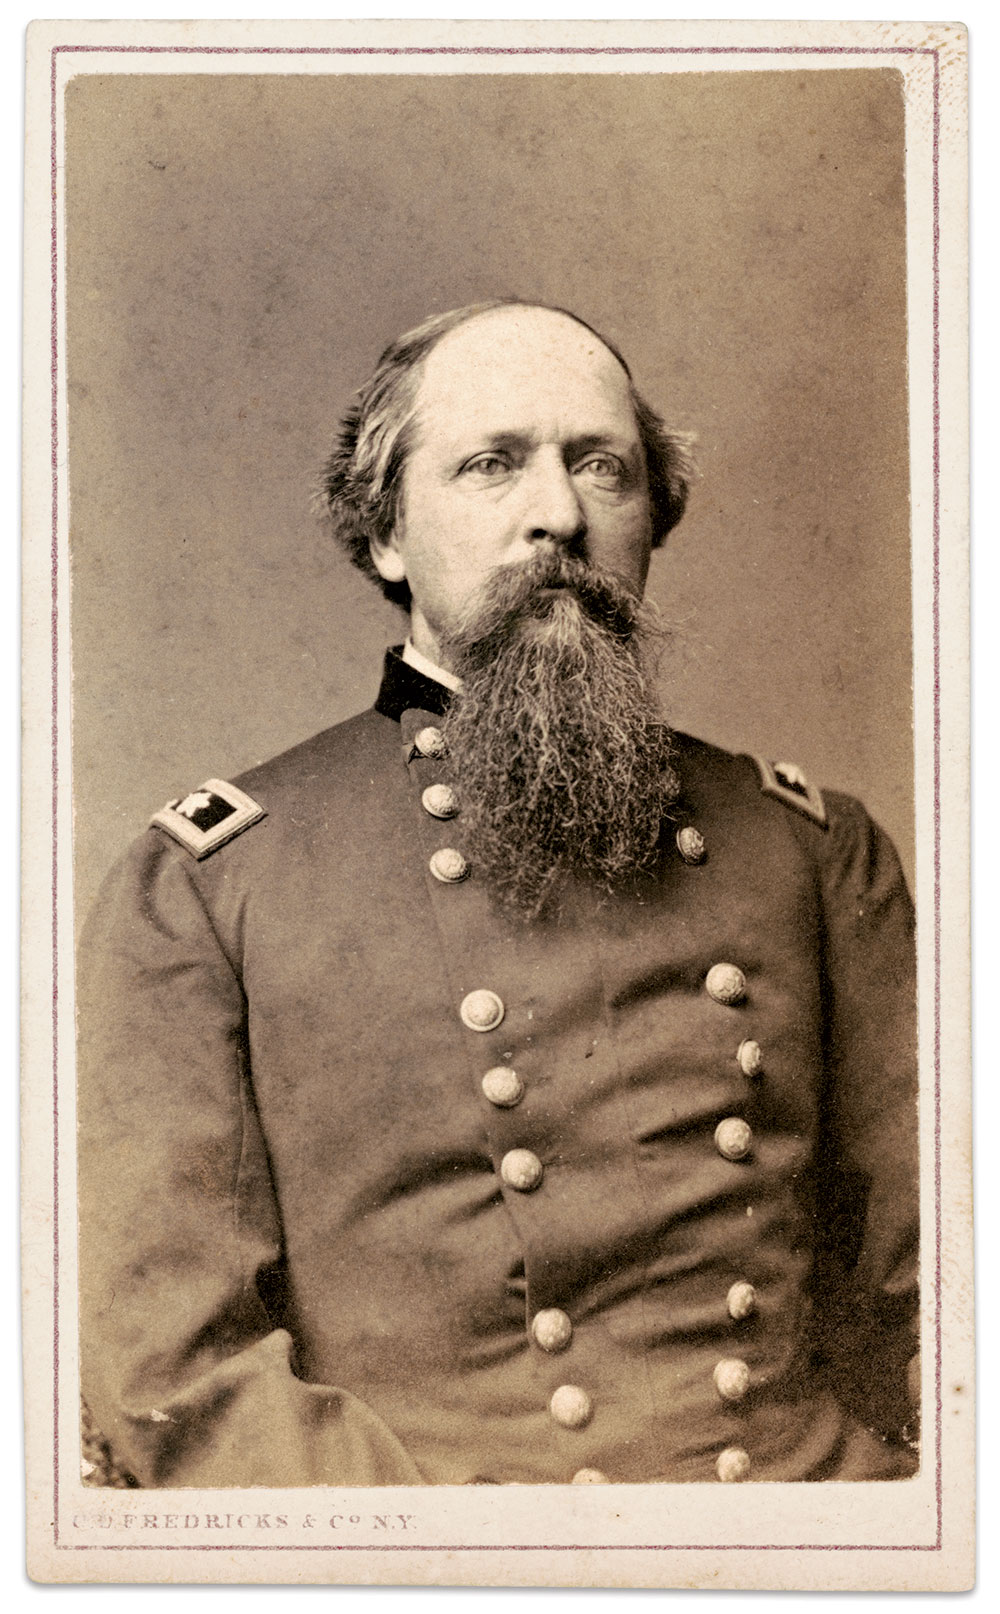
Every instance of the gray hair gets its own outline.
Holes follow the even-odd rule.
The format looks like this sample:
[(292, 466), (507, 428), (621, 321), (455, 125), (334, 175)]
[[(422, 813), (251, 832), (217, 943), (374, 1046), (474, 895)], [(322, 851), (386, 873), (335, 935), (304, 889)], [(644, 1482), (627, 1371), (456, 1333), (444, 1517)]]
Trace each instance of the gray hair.
[(613, 343), (569, 310), (551, 305), (528, 303), (518, 298), (497, 298), (432, 316), (391, 343), (383, 352), (372, 375), (345, 416), (332, 451), (324, 467), (316, 499), (317, 508), (330, 519), (335, 535), (356, 565), (381, 586), (386, 596), (396, 603), (407, 607), (411, 599), (407, 582), (393, 583), (379, 577), (371, 556), (370, 540), (388, 541), (397, 518), (404, 468), (411, 441), (423, 361), (446, 334), (480, 315), (508, 306), (541, 307), (567, 316), (596, 336), (620, 363), (627, 377), (641, 441), (645, 450), (651, 509), (653, 547), (659, 547), (683, 515), (693, 472), (690, 435), (671, 431), (638, 393), (625, 360)]

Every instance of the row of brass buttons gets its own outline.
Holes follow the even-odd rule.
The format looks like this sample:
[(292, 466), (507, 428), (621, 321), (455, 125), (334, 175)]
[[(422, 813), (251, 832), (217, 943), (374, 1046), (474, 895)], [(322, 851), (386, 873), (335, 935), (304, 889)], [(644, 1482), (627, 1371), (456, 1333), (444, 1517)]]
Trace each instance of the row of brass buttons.
[[(594, 1409), (592, 1397), (580, 1385), (562, 1384), (554, 1390), (549, 1400), (549, 1414), (560, 1427), (570, 1430), (582, 1429), (591, 1421)], [(530, 1324), (531, 1337), (539, 1348), (550, 1354), (557, 1354), (569, 1346), (573, 1332), (572, 1318), (560, 1307), (548, 1307), (536, 1313)], [(538, 1188), (543, 1180), (544, 1166), (533, 1150), (514, 1148), (505, 1153), (500, 1162), (500, 1177), (506, 1186), (517, 1192), (528, 1193)], [(481, 1083), (483, 1094), (496, 1108), (514, 1108), (521, 1100), (525, 1091), (523, 1081), (514, 1069), (508, 1066), (495, 1066), (486, 1072)], [(505, 1007), (497, 995), (484, 989), (467, 995), (460, 1008), (461, 1019), (468, 1028), (477, 1031), (490, 1030), (501, 1023)], [(606, 1483), (606, 1477), (595, 1469), (581, 1469), (573, 1478), (573, 1483)]]
[[(593, 1399), (582, 1387), (565, 1383), (554, 1390), (549, 1401), (549, 1414), (563, 1429), (582, 1429), (593, 1417)], [(460, 1006), (460, 1018), (467, 1029), (484, 1034), (499, 1027), (506, 1011), (501, 997), (486, 988), (467, 993)], [(522, 1193), (534, 1191), (542, 1182), (545, 1167), (533, 1151), (519, 1147), (506, 1152), (500, 1162), (500, 1177), (507, 1187)], [(553, 1307), (540, 1310), (531, 1321), (531, 1336), (538, 1347), (551, 1355), (567, 1349), (573, 1334), (572, 1320), (564, 1310)], [(495, 1066), (486, 1072), (481, 1083), (484, 1096), (498, 1108), (511, 1108), (520, 1103), (525, 1085), (514, 1069), (506, 1066)], [(464, 856), (453, 848), (438, 849), (430, 859), (431, 874), (443, 883), (456, 883), (466, 878), (470, 870)], [(436, 818), (450, 819), (459, 812), (455, 795), (449, 786), (438, 783), (426, 787), (421, 798), (425, 811)], [(423, 729), (416, 736), (416, 748), (421, 755), (435, 757), (444, 754), (444, 741), (438, 729)], [(582, 1469), (573, 1477), (573, 1483), (604, 1483), (606, 1478), (596, 1469)]]
[[(455, 848), (446, 847), (436, 850), (431, 857), (429, 865), (432, 875), (442, 883), (451, 884), (460, 882), (469, 876), (469, 866), (463, 854)], [(454, 790), (447, 784), (437, 782), (429, 785), (422, 792), (421, 800), (425, 811), (436, 819), (447, 820), (457, 816), (458, 804)], [(415, 754), (425, 758), (440, 758), (446, 754), (446, 744), (441, 730), (435, 727), (424, 727), (415, 736)]]
[[(558, 1306), (537, 1311), (531, 1322), (530, 1333), (536, 1345), (550, 1355), (566, 1350), (572, 1338), (573, 1326), (570, 1316)], [(560, 1426), (570, 1429), (582, 1428), (590, 1421), (593, 1411), (592, 1399), (582, 1387), (566, 1384), (556, 1389), (549, 1401), (550, 1414)], [(540, 1185), (544, 1172), (543, 1164), (533, 1152), (525, 1149), (514, 1149), (506, 1153), (500, 1163), (500, 1177), (510, 1187), (520, 1192), (529, 1192)], [(524, 1091), (524, 1083), (512, 1068), (500, 1065), (488, 1071), (482, 1079), (482, 1089), (487, 1099), (497, 1107), (510, 1108), (519, 1103)], [(606, 1483), (606, 1477), (595, 1469), (582, 1469), (573, 1478), (573, 1483)]]
[[(746, 975), (738, 966), (724, 961), (712, 966), (706, 976), (705, 985), (710, 998), (722, 1005), (734, 1008), (745, 1000), (747, 989)], [(750, 1369), (746, 1362), (738, 1358), (722, 1358), (713, 1369), (713, 1381), (720, 1399), (733, 1404), (742, 1401), (750, 1387)], [(753, 1137), (749, 1124), (740, 1117), (727, 1117), (715, 1129), (715, 1146), (725, 1158), (735, 1161), (746, 1158), (752, 1149)], [(725, 1483), (742, 1482), (749, 1477), (751, 1466), (749, 1454), (742, 1447), (727, 1447), (717, 1456), (715, 1468), (718, 1480)], [(756, 1293), (752, 1284), (741, 1280), (731, 1286), (727, 1295), (727, 1310), (733, 1321), (740, 1322), (751, 1316), (756, 1308)], [(740, 1042), (737, 1052), (737, 1063), (743, 1075), (751, 1081), (761, 1076), (764, 1063), (763, 1051), (756, 1040), (748, 1038)]]

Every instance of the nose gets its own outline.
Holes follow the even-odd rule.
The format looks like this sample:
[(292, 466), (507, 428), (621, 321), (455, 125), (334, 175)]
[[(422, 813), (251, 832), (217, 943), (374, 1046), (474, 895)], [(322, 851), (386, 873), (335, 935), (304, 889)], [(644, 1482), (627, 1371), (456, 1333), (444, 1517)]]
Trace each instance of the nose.
[(526, 537), (535, 542), (550, 539), (561, 545), (580, 540), (586, 534), (587, 526), (584, 508), (571, 475), (559, 456), (540, 457), (527, 480), (527, 499), (524, 512)]

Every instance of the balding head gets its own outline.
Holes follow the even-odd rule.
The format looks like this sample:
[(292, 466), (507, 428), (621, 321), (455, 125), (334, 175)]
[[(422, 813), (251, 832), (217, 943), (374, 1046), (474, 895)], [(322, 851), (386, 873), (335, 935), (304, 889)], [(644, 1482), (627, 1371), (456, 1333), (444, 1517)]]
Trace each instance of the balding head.
[(477, 313), (441, 336), (422, 362), (414, 403), (417, 436), (421, 411), (430, 407), (485, 420), (494, 418), (498, 409), (515, 407), (520, 395), (533, 395), (553, 416), (573, 390), (599, 391), (607, 406), (632, 411), (633, 382), (622, 358), (596, 333), (567, 312), (534, 305), (506, 304)]

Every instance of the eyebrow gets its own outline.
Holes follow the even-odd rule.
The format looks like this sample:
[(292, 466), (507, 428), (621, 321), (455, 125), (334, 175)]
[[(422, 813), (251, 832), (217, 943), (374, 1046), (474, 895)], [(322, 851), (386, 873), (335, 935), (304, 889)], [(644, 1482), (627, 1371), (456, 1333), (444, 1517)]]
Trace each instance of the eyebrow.
[[(593, 432), (578, 435), (567, 440), (563, 446), (566, 457), (571, 461), (596, 449), (610, 449), (626, 459), (638, 461), (642, 445), (637, 441), (631, 444), (613, 433)], [(511, 431), (499, 431), (487, 434), (477, 440), (480, 444), (479, 452), (494, 450), (504, 450), (513, 454), (526, 454), (535, 446), (537, 439), (530, 433)]]
[(612, 433), (594, 432), (570, 439), (566, 446), (573, 459), (596, 449), (609, 448), (626, 457), (631, 457), (638, 443), (638, 433), (635, 443), (626, 441)]

